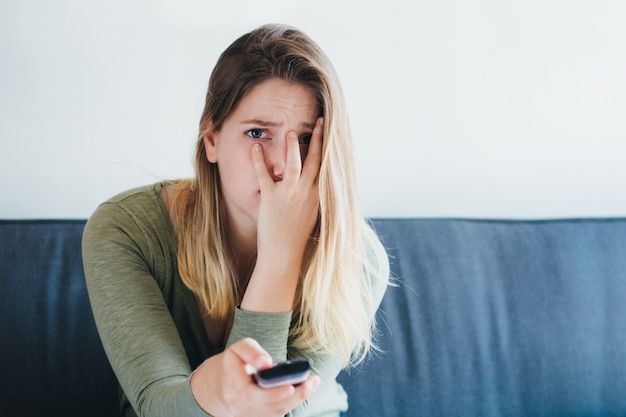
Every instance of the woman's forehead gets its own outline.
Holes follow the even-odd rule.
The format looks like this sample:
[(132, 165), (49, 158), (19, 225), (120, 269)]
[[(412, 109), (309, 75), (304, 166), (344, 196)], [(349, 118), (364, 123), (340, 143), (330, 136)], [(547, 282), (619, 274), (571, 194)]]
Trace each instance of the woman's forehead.
[(252, 121), (261, 122), (266, 125), (280, 124), (287, 118), (304, 119), (299, 122), (309, 125), (312, 129), (319, 112), (319, 106), (316, 96), (311, 88), (301, 83), (295, 83), (277, 79), (269, 79), (255, 86), (243, 97), (231, 116)]

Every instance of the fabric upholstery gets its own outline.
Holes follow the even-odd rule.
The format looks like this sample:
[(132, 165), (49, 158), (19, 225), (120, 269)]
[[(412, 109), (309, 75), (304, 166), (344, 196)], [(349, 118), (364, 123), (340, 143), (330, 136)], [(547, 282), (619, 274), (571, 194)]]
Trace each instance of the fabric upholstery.
[(0, 345), (0, 416), (110, 416), (117, 411), (117, 393), (116, 383), (99, 340), (88, 301), (81, 260), (81, 237), (85, 221), (16, 221), (0, 222), (0, 326), (2, 337)]
[(376, 415), (419, 416), (626, 416), (626, 220), (610, 219), (551, 221), (382, 220), (374, 224), (391, 256), (391, 268), (397, 279), (397, 287), (389, 290), (379, 311), (380, 345), (382, 352), (359, 371), (352, 371), (347, 390), (360, 393), (352, 398), (350, 416)]
[[(378, 313), (379, 351), (359, 367), (339, 376), (351, 398), (347, 417), (387, 416), (626, 416), (626, 219), (596, 219), (528, 221), (429, 219), (374, 219), (374, 225), (390, 255), (396, 286), (389, 288)], [(84, 220), (12, 221), (0, 221), (0, 416), (114, 416), (117, 410), (117, 385), (100, 343), (88, 302), (79, 249)]]

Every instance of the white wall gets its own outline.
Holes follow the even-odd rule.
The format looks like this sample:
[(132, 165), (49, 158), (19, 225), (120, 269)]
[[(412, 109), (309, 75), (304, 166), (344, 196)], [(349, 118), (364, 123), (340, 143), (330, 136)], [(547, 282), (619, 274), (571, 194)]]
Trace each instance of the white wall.
[(369, 216), (553, 217), (626, 215), (626, 3), (620, 0), (432, 1), (242, 1), (238, 2), (154, 0), (127, 1), (119, 0), (9, 0), (0, 2), (0, 218), (87, 217), (99, 202), (124, 189), (166, 178), (190, 175), (192, 149), (209, 74), (220, 52), (238, 36), (266, 22), (285, 22), (302, 28), (324, 48), (338, 69), (348, 101), (360, 165), (363, 206)]

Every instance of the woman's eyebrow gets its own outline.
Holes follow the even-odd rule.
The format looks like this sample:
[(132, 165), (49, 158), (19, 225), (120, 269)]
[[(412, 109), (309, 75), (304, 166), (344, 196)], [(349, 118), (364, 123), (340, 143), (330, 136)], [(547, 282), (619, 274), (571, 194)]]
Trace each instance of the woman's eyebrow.
[[(250, 125), (256, 125), (266, 127), (272, 127), (280, 125), (280, 123), (259, 119), (249, 119), (241, 122), (241, 124)], [(313, 130), (315, 126), (315, 123), (303, 122), (302, 121), (301, 126), (304, 128), (308, 129)]]
[(248, 119), (250, 120), (245, 120), (240, 123), (242, 124), (246, 124), (264, 126), (268, 126), (270, 127), (279, 125), (279, 123), (264, 120), (258, 119)]

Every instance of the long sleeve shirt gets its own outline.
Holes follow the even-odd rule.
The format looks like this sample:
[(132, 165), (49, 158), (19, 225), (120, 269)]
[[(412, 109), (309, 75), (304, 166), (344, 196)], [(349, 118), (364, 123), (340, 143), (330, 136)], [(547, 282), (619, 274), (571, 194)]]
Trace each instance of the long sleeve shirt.
[[(192, 372), (206, 359), (221, 352), (227, 347), (245, 337), (252, 337), (272, 356), (275, 362), (304, 355), (289, 345), (288, 338), (292, 312), (275, 314), (245, 312), (237, 308), (230, 334), (225, 346), (214, 346), (207, 337), (194, 295), (182, 282), (178, 272), (176, 256), (177, 239), (161, 194), (161, 183), (121, 193), (99, 206), (86, 225), (83, 238), (83, 261), (90, 300), (96, 323), (104, 348), (121, 387), (121, 409), (124, 416), (152, 416), (206, 417), (206, 413), (198, 406), (191, 392), (190, 380)], [(289, 414), (293, 416), (334, 416), (347, 409), (347, 395), (336, 379), (342, 367), (342, 361), (338, 354), (313, 357), (315, 371), (323, 380), (316, 393)], [(382, 298), (385, 286), (380, 286), (377, 301)]]

